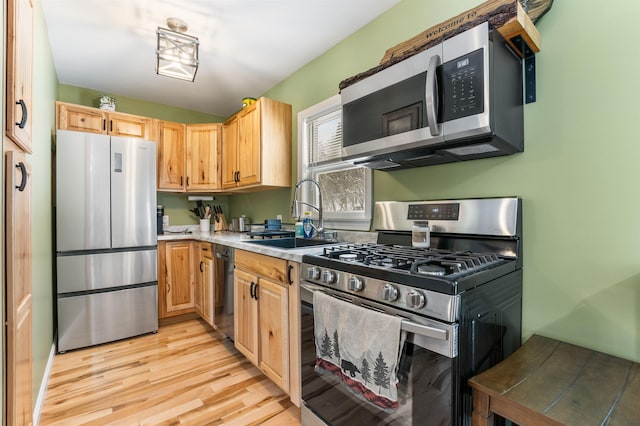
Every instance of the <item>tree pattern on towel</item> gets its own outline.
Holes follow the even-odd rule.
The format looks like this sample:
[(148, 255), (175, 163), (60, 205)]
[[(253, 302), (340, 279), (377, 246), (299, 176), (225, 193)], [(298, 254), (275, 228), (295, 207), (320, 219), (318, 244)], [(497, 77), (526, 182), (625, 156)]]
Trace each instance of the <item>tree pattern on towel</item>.
[(321, 347), (320, 348), (320, 352), (323, 357), (331, 357), (332, 355), (332, 343), (330, 338), (326, 329), (324, 331), (324, 335), (322, 339)]
[(335, 332), (334, 330), (333, 341), (333, 353), (336, 358), (340, 359), (341, 357), (339, 348), (338, 335), (337, 329)]
[(362, 361), (361, 374), (362, 379), (366, 386), (367, 383), (368, 384), (371, 379), (371, 372), (368, 360), (365, 357)]
[(374, 379), (374, 383), (380, 387), (388, 389), (390, 383), (389, 368), (385, 361), (383, 356), (380, 351), (379, 354), (375, 361), (374, 366), (374, 373), (373, 371)]

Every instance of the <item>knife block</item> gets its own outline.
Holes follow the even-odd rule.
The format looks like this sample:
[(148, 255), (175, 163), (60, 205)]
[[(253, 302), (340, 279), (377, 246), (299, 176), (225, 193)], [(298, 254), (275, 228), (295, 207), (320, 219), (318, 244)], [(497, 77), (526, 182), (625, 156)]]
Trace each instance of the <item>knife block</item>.
[(218, 214), (219, 221), (214, 221), (214, 231), (225, 231), (228, 229), (228, 225), (226, 220), (224, 214)]

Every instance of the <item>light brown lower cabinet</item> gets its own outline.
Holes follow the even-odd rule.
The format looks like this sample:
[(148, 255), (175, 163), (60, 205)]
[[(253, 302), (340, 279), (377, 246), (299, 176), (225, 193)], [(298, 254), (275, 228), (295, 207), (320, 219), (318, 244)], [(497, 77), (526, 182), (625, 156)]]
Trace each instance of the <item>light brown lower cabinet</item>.
[[(236, 348), (277, 385), (289, 394), (292, 402), (300, 407), (301, 381), (299, 271), (298, 263), (241, 250), (235, 250), (234, 291), (234, 339)], [(192, 241), (158, 241), (159, 287), (159, 309), (160, 319), (187, 313), (195, 312), (212, 327), (216, 328), (214, 310), (222, 307), (223, 295), (216, 284), (225, 278), (223, 264), (214, 256), (212, 243)]]
[(195, 282), (194, 241), (159, 241), (158, 246), (158, 293), (159, 317), (164, 318), (195, 312)]
[(290, 304), (295, 305), (296, 299), (290, 303), (290, 291), (297, 283), (297, 275), (292, 274), (299, 269), (285, 260), (240, 250), (235, 250), (234, 290), (235, 305), (234, 316), (234, 339), (236, 348), (261, 370), (270, 379), (289, 394), (294, 403), (299, 404), (299, 351), (294, 350), (294, 344), (299, 347), (299, 328), (297, 319), (290, 316)]
[(5, 315), (5, 350), (3, 357), (5, 370), (5, 416), (3, 424), (14, 425), (29, 425), (33, 424), (32, 368), (33, 360), (32, 335), (33, 301), (32, 280), (31, 197), (32, 179), (31, 170), (26, 153), (9, 150), (6, 154), (5, 181), (5, 254), (6, 258), (5, 271), (6, 288)]
[(211, 243), (203, 242), (194, 243), (196, 246), (197, 259), (196, 272), (196, 284), (194, 305), (196, 313), (206, 322), (213, 327), (215, 327), (214, 320), (214, 308), (216, 304), (216, 300), (214, 292), (214, 280), (216, 276), (216, 267), (215, 258), (213, 254), (213, 248)]

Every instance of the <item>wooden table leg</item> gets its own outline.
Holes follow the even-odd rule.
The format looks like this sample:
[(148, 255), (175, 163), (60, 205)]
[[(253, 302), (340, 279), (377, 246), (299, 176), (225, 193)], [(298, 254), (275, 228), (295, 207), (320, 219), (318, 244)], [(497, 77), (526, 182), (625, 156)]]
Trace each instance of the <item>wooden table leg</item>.
[(472, 426), (494, 426), (494, 417), (493, 412), (490, 411), (489, 406), (490, 396), (475, 389), (473, 391), (473, 405), (472, 422)]

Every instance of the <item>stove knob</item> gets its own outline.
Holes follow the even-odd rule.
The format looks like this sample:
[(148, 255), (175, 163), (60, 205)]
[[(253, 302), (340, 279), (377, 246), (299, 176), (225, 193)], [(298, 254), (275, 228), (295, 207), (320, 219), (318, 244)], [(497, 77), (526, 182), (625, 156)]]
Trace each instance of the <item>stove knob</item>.
[(334, 282), (336, 278), (336, 274), (332, 271), (328, 270), (323, 270), (321, 276), (321, 281), (325, 284), (330, 284)]
[(384, 284), (386, 285), (382, 288), (380, 296), (382, 300), (389, 301), (394, 301), (398, 296), (398, 291), (396, 287), (391, 284)]
[(353, 276), (349, 279), (348, 284), (348, 290), (356, 292), (362, 291), (364, 284), (362, 279), (358, 277), (354, 276)]
[(312, 267), (308, 269), (307, 274), (307, 278), (310, 280), (318, 280), (320, 277), (320, 271), (319, 269), (315, 267)]
[(426, 301), (424, 294), (418, 290), (412, 289), (407, 293), (406, 298), (406, 303), (409, 308), (417, 309), (421, 308), (425, 305)]

